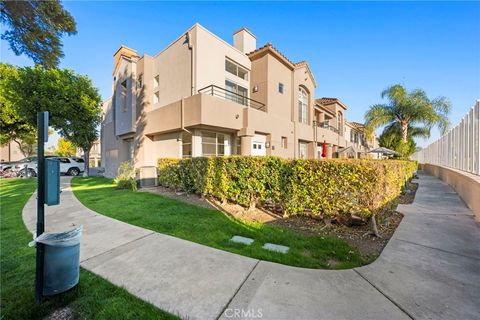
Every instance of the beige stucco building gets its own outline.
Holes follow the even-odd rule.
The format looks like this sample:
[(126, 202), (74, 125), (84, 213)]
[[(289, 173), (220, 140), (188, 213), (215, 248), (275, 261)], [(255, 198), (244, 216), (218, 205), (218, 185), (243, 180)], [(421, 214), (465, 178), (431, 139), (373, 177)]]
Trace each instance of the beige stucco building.
[(121, 46), (114, 55), (113, 88), (112, 98), (104, 102), (103, 109), (104, 116), (101, 131), (101, 147), (103, 164), (106, 176), (115, 176), (119, 164), (124, 161), (132, 161), (137, 168), (155, 166), (159, 158), (170, 157), (176, 158), (201, 156), (246, 155), (272, 155), (288, 158), (318, 158), (322, 156), (323, 144), (327, 144), (327, 157), (339, 156), (339, 149), (352, 146), (349, 130), (360, 131), (345, 121), (346, 106), (337, 99), (315, 99), (316, 80), (306, 61), (293, 63), (269, 43), (257, 49), (255, 36), (245, 27), (234, 33), (232, 46), (197, 23), (155, 56), (138, 56), (135, 50)]
[[(89, 167), (93, 168), (95, 167), (99, 167), (102, 165), (101, 158), (101, 145), (100, 140), (96, 140), (93, 144), (91, 150), (90, 148), (89, 157)], [(79, 157), (84, 157), (84, 153), (82, 149), (77, 147), (76, 152), (76, 156)]]
[(10, 142), (2, 146), (0, 146), (0, 162), (11, 162), (18, 161), (24, 158), (26, 158), (25, 157), (21, 151), (19, 145), (14, 141), (10, 141)]

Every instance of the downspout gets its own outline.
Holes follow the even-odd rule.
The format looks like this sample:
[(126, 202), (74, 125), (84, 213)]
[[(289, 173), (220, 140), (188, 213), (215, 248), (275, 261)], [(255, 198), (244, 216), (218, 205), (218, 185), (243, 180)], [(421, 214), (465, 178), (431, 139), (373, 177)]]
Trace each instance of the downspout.
[(191, 132), (184, 127), (184, 100), (186, 99), (182, 98), (180, 102), (181, 102), (181, 130), (184, 131), (185, 131), (191, 134)]
[[(194, 71), (194, 47), (192, 43), (191, 42), (191, 35), (189, 30), (185, 35), (186, 36), (187, 46), (190, 51), (190, 78), (191, 90), (190, 94), (191, 96), (195, 95)], [(194, 147), (194, 141), (192, 132), (186, 129), (184, 125), (184, 98), (182, 98), (181, 101), (181, 128), (182, 132), (184, 131), (188, 133), (192, 136), (192, 155), (193, 157), (195, 145)], [(182, 144), (183, 142), (183, 133), (182, 135)], [(183, 153), (182, 156), (183, 158)]]
[(195, 93), (194, 71), (194, 47), (192, 43), (191, 42), (191, 36), (190, 31), (189, 31), (185, 34), (188, 46), (188, 48), (191, 52), (190, 57), (190, 70), (191, 90), (191, 95), (193, 96)]
[[(192, 157), (194, 153), (194, 151), (193, 153), (195, 147), (194, 144), (193, 134), (188, 130), (184, 127), (184, 98), (182, 98), (180, 102), (181, 104), (181, 127), (182, 133), (181, 140), (183, 145), (183, 131), (187, 132), (188, 133), (192, 136)], [(183, 158), (183, 153), (182, 156)], [(182, 150), (181, 148), (180, 150)]]
[(293, 69), (291, 74), (292, 90), (292, 98), (291, 96), (292, 104), (292, 112), (291, 110), (292, 121), (294, 126), (293, 131), (294, 129), (294, 142), (293, 140), (294, 147), (293, 149), (294, 153), (293, 158), (296, 159), (297, 157), (297, 151), (298, 145), (296, 131), (296, 127), (297, 125), (295, 121), (295, 92), (296, 94), (294, 79), (294, 72), (295, 70)]

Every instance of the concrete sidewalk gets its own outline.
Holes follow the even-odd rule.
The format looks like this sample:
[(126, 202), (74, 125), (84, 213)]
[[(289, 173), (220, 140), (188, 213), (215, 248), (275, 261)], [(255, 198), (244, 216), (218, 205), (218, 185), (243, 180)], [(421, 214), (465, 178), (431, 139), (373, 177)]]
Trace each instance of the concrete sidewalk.
[[(60, 206), (46, 207), (46, 231), (60, 231), (82, 224), (84, 229), (81, 247), (81, 262), (82, 266), (162, 309), (188, 319), (239, 319), (243, 318), (288, 319), (480, 319), (480, 228), (474, 221), (472, 215), (451, 188), (436, 178), (422, 175), (414, 204), (399, 206), (399, 211), (405, 213), (404, 219), (380, 257), (372, 264), (356, 269), (339, 271), (303, 269), (248, 258), (136, 227), (98, 214), (84, 207), (74, 196), (69, 186), (70, 178), (62, 177), (63, 189)], [(35, 229), (35, 194), (23, 209), (23, 218), (30, 231)]]

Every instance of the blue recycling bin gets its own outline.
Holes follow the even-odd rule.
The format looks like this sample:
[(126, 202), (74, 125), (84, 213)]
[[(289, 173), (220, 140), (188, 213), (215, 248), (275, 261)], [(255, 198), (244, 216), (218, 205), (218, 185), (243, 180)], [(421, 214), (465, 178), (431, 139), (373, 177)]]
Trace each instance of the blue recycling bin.
[(44, 245), (44, 271), (43, 294), (45, 296), (54, 295), (69, 290), (79, 283), (80, 240), (82, 231), (81, 227), (69, 231), (58, 233), (44, 233), (34, 240)]

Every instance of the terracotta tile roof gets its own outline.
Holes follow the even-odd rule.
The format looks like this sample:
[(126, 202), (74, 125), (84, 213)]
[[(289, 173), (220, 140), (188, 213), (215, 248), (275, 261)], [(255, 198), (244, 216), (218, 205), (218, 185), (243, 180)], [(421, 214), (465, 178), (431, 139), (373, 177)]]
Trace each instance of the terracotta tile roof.
[(328, 104), (337, 102), (339, 100), (336, 98), (331, 98), (323, 97), (319, 99), (316, 99), (316, 100), (318, 103), (323, 105), (324, 104)]
[(365, 126), (364, 124), (357, 122), (348, 122), (353, 126), (359, 128), (364, 128)]
[(343, 107), (346, 111), (347, 107), (347, 106), (341, 102), (338, 98), (333, 98), (323, 97), (321, 98), (316, 100), (317, 103), (326, 107), (332, 107), (331, 105), (334, 103), (336, 103)]
[(256, 57), (261, 55), (262, 53), (269, 52), (278, 58), (285, 64), (292, 69), (306, 67), (312, 79), (315, 86), (316, 86), (316, 81), (307, 61), (304, 60), (296, 63), (294, 63), (290, 60), (283, 54), (279, 50), (275, 48), (271, 42), (268, 43), (261, 47), (247, 54), (247, 55), (252, 61)]
[(275, 48), (271, 42), (268, 42), (268, 43), (261, 47), (249, 53), (247, 53), (247, 55), (251, 60), (257, 56), (264, 52), (270, 52), (277, 56), (281, 60), (288, 66), (292, 69), (296, 68), (295, 67), (295, 64), (291, 61), (277, 49)]

